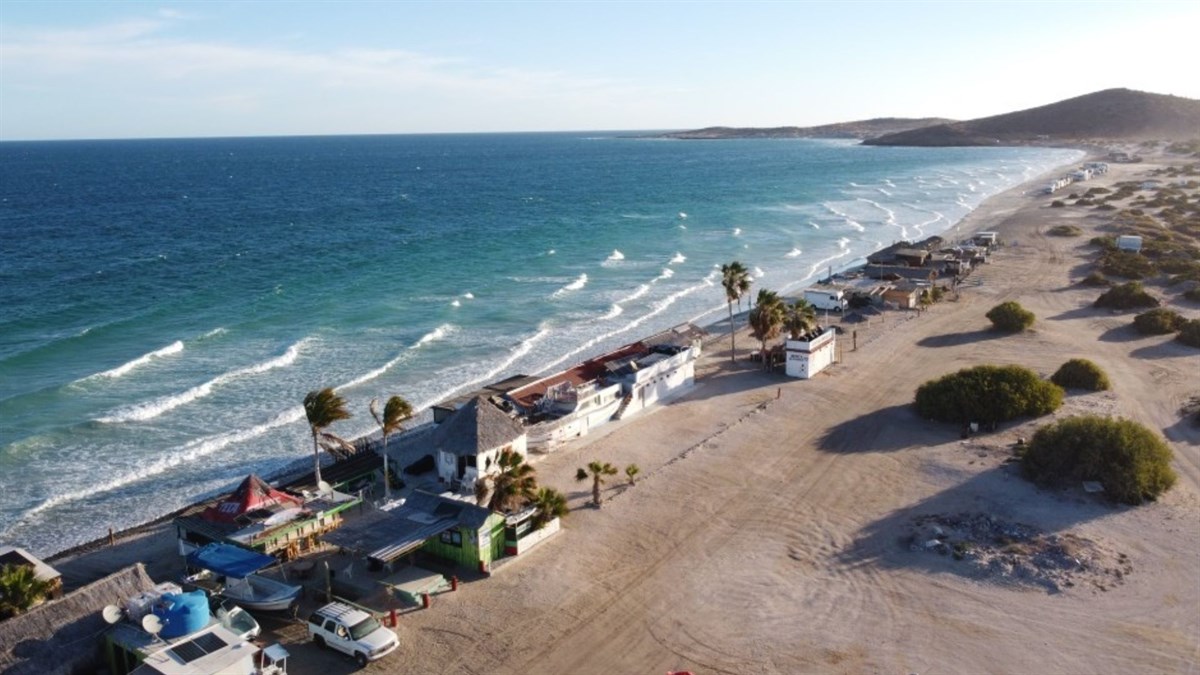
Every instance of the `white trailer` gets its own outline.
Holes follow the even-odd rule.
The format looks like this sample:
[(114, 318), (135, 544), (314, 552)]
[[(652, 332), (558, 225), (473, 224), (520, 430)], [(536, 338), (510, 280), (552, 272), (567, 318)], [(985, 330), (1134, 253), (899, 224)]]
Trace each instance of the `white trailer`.
[(844, 290), (836, 288), (811, 288), (804, 291), (803, 299), (819, 310), (825, 310), (837, 312), (841, 312), (846, 309), (848, 302)]

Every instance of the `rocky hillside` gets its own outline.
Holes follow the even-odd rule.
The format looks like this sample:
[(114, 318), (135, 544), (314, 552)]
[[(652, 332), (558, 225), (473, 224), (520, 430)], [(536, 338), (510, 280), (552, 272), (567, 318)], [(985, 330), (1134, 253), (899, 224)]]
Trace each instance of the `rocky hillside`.
[(941, 118), (921, 118), (917, 119), (895, 118), (879, 118), (867, 120), (808, 127), (743, 128), (727, 127), (711, 127), (695, 130), (662, 134), (661, 138), (690, 139), (769, 138), (831, 138), (864, 139), (902, 132), (929, 126), (953, 123), (952, 120)]
[(913, 146), (943, 146), (1037, 144), (1050, 142), (1083, 141), (1094, 139), (1115, 140), (1182, 140), (1200, 137), (1200, 100), (1121, 89), (1110, 89), (1035, 108), (968, 121), (946, 123), (884, 135), (863, 142), (870, 145)]

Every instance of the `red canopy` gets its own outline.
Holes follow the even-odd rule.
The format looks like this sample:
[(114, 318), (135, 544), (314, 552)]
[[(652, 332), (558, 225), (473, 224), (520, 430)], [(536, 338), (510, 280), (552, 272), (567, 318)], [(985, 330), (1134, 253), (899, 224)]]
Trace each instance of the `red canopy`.
[(303, 506), (303, 500), (273, 488), (259, 477), (251, 473), (228, 498), (207, 509), (201, 514), (202, 518), (211, 522), (235, 522), (238, 517), (248, 512), (260, 509), (275, 507), (273, 510)]

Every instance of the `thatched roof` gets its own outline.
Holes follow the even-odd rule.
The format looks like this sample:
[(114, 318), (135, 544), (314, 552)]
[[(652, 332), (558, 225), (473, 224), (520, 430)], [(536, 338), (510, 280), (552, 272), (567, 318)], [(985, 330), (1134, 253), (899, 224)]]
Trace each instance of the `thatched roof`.
[(474, 399), (454, 412), (433, 431), (433, 444), (435, 448), (461, 456), (474, 456), (512, 443), (525, 434), (524, 427), (495, 405), (488, 398), (480, 396)]
[(0, 670), (6, 675), (64, 675), (94, 669), (102, 662), (102, 636), (108, 626), (101, 615), (102, 608), (110, 604), (122, 604), (125, 599), (153, 588), (155, 584), (140, 562), (65, 595), (60, 599), (49, 601), (0, 624)]

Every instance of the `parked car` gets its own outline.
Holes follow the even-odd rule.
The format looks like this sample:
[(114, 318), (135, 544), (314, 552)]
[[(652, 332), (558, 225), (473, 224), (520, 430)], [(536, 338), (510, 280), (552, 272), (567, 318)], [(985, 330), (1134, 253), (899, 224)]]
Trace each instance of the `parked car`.
[(319, 647), (332, 649), (352, 656), (360, 666), (381, 658), (397, 649), (399, 645), (398, 636), (390, 629), (385, 627), (372, 615), (364, 611), (342, 603), (329, 603), (316, 611), (308, 618), (307, 627), (310, 638)]

